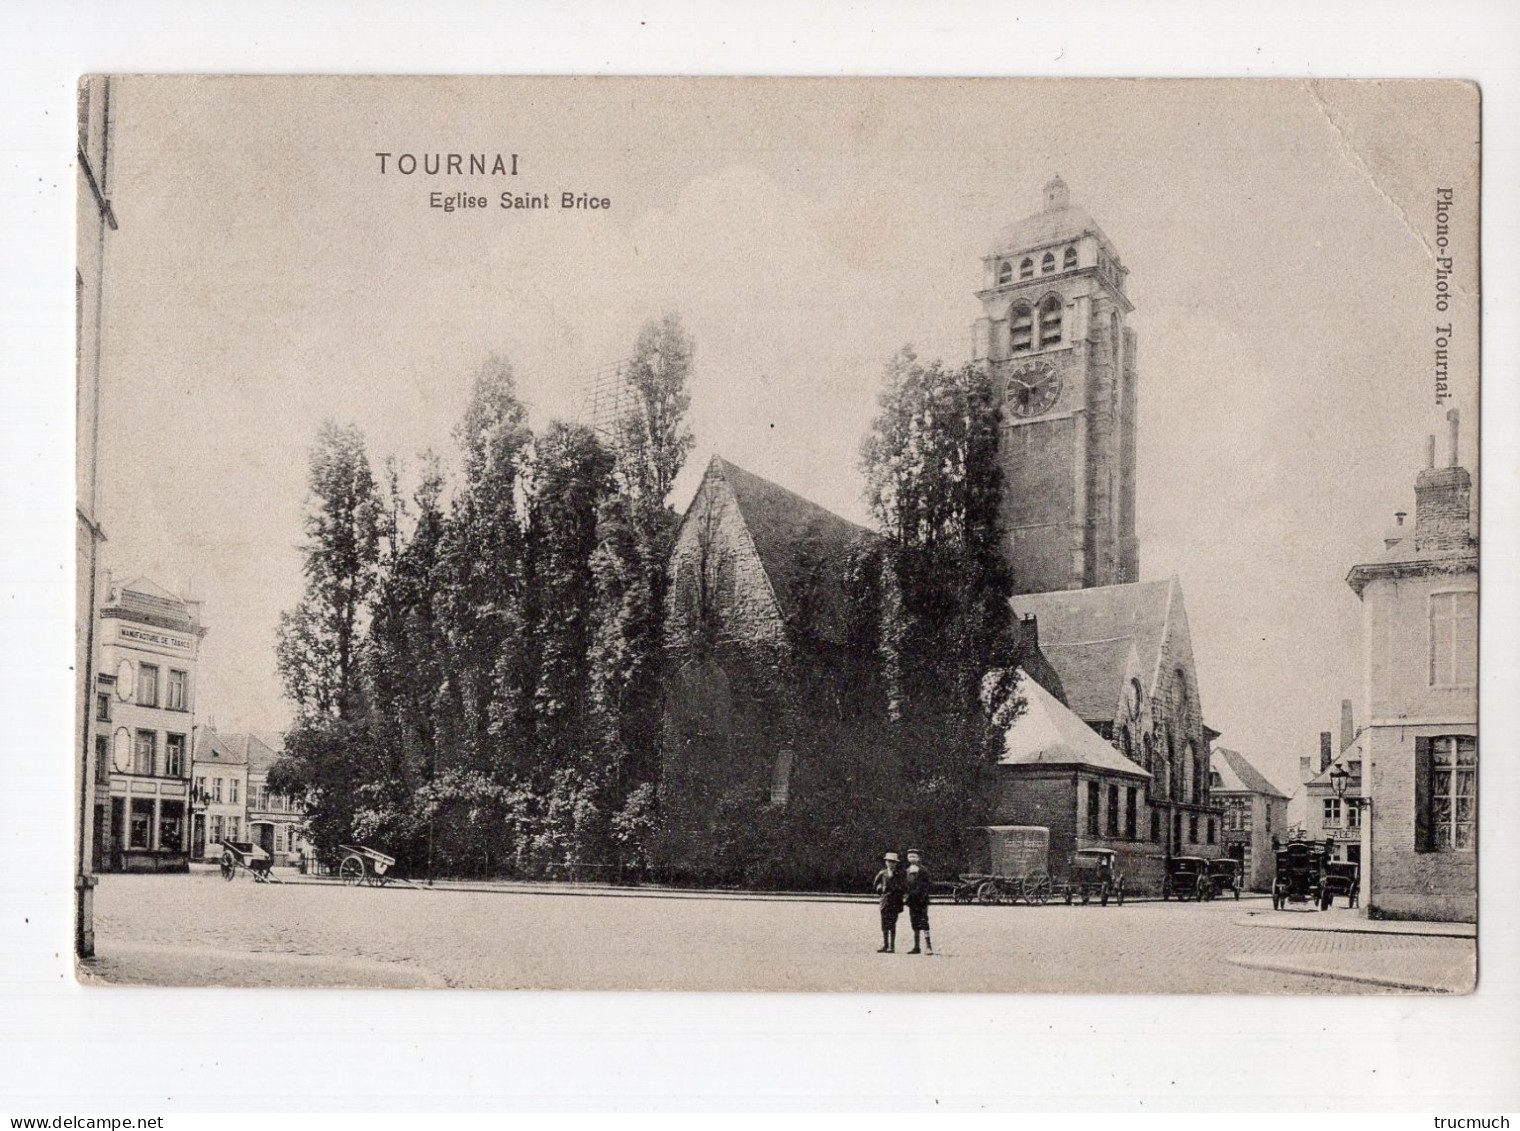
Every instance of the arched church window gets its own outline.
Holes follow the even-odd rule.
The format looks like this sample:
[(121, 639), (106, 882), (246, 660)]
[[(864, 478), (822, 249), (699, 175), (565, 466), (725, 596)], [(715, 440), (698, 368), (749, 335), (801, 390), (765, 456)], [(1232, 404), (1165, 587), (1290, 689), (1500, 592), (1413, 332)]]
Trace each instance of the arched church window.
[(1032, 347), (1033, 323), (1033, 313), (1029, 305), (1019, 304), (1011, 308), (1009, 316), (1010, 338), (1010, 353), (1028, 352)]
[(1186, 801), (1196, 803), (1199, 799), (1199, 792), (1196, 771), (1196, 748), (1194, 742), (1188, 741), (1183, 768), (1183, 796)]
[(1004, 261), (999, 264), (997, 275), (997, 281), (998, 285), (1003, 285), (1012, 281), (1012, 262)]
[(1065, 250), (1063, 257), (1063, 270), (1070, 270), (1075, 269), (1077, 265), (1077, 252), (1075, 246), (1068, 246)]
[(1051, 295), (1041, 303), (1039, 313), (1039, 344), (1042, 349), (1060, 343), (1062, 336), (1062, 302), (1059, 296)]
[(1055, 272), (1056, 261), (1053, 252), (1047, 252), (1043, 257), (1041, 263), (1041, 274), (1047, 274)]
[(1020, 266), (1020, 279), (1026, 279), (1031, 278), (1034, 273), (1034, 265), (1032, 259), (1026, 257), (1022, 262)]

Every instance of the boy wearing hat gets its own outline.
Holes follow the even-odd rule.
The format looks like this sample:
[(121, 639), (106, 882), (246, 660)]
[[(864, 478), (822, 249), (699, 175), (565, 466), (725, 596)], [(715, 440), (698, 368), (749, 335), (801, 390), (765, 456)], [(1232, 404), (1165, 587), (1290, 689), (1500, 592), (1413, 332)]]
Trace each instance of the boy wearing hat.
[(877, 953), (895, 953), (896, 925), (903, 909), (906, 890), (905, 881), (900, 869), (900, 860), (898, 854), (889, 851), (884, 857), (884, 867), (877, 873), (872, 887), (881, 894), (879, 906), (883, 944)]
[[(906, 903), (910, 917), (910, 924), (914, 933), (914, 944), (910, 954), (933, 953), (928, 911), (931, 887), (931, 878), (927, 868), (923, 865), (920, 850), (910, 848), (907, 853), (908, 863), (904, 882)], [(923, 940), (923, 950), (920, 949), (920, 932)]]

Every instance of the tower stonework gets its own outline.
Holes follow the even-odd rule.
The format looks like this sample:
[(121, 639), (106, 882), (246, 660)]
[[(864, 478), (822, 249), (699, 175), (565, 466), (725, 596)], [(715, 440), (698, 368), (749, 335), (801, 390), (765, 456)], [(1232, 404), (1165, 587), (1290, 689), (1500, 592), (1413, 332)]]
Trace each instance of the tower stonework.
[(1016, 594), (1112, 585), (1138, 580), (1135, 497), (1137, 386), (1136, 339), (1126, 320), (1133, 307), (1125, 295), (1126, 270), (1112, 244), (1087, 212), (1072, 205), (1066, 184), (1057, 176), (1045, 185), (1042, 210), (1002, 231), (984, 259), (983, 315), (973, 326), (973, 358), (989, 364), (995, 379), (1001, 417), (1000, 462), (1003, 476), (1002, 543)]

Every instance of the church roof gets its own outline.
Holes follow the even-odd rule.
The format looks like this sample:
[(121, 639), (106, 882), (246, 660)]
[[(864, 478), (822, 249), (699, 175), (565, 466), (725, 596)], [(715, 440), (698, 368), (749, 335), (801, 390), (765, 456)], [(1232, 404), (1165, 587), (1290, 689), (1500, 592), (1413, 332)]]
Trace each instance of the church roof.
[(1081, 766), (1146, 778), (1152, 776), (1141, 767), (1123, 756), (1042, 686), (1020, 670), (1019, 691), (1026, 701), (1025, 709), (1006, 730), (1000, 765), (1022, 765)]
[(1070, 707), (1079, 717), (1091, 721), (1111, 721), (1115, 716), (1127, 675), (1134, 671), (1147, 691), (1153, 683), (1177, 584), (1176, 577), (1162, 581), (1012, 596), (1010, 603), (1016, 614), (1036, 616), (1041, 649), (1058, 674)]
[[(845, 638), (847, 607), (843, 576), (847, 557), (852, 548), (876, 537), (870, 531), (770, 481), (714, 455), (707, 474), (719, 476), (728, 485), (768, 577), (783, 617), (791, 627), (806, 618), (813, 634), (838, 642)], [(803, 608), (811, 584), (816, 607)]]
[(988, 254), (992, 256), (1009, 255), (1052, 244), (1070, 241), (1090, 233), (1112, 248), (1107, 238), (1091, 215), (1083, 208), (1071, 205), (1067, 188), (1058, 175), (1045, 186), (1045, 208), (1003, 229), (997, 236)]
[(1287, 796), (1270, 782), (1239, 752), (1215, 745), (1211, 753), (1211, 767), (1220, 777), (1220, 784), (1214, 787), (1216, 791), (1257, 793), (1286, 800)]

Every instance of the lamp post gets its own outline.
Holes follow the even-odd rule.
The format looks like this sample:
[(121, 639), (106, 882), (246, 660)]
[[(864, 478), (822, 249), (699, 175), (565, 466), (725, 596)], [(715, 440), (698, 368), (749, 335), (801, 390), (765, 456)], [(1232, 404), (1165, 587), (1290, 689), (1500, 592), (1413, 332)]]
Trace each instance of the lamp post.
[(1372, 798), (1362, 794), (1360, 787), (1361, 779), (1358, 774), (1358, 793), (1347, 798), (1347, 794), (1353, 774), (1341, 764), (1337, 764), (1329, 775), (1336, 797), (1356, 810), (1359, 815), (1357, 823), (1359, 832), (1358, 886), (1366, 879), (1367, 889), (1370, 893), (1371, 838), (1372, 834), (1371, 822)]

